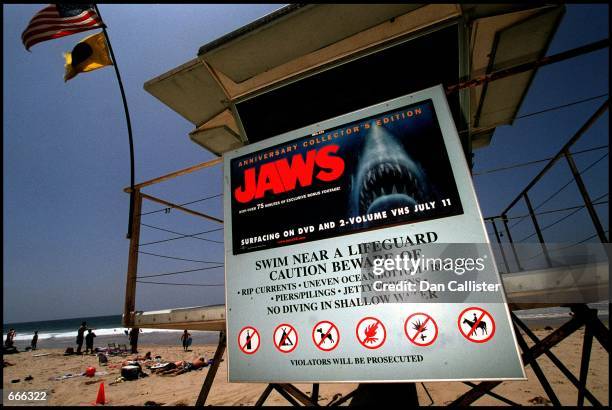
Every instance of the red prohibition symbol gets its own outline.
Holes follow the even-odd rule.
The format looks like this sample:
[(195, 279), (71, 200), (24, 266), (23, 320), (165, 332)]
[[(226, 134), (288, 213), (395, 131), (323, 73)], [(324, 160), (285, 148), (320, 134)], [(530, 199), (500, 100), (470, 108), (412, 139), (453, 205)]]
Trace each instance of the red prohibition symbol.
[(369, 349), (378, 349), (385, 343), (387, 334), (384, 324), (378, 319), (374, 317), (365, 317), (359, 321), (356, 327), (356, 335), (357, 339), (361, 345)]
[(259, 348), (261, 344), (261, 340), (260, 335), (257, 329), (251, 326), (246, 326), (242, 328), (238, 335), (238, 345), (241, 351), (246, 354), (250, 355), (256, 353)]
[(289, 324), (284, 323), (279, 325), (278, 325), (274, 331), (273, 338), (274, 345), (280, 352), (285, 353), (289, 353), (293, 351), (297, 347), (298, 343), (298, 334), (296, 330), (293, 326)]
[(468, 340), (475, 343), (484, 343), (492, 339), (495, 333), (495, 322), (491, 314), (482, 308), (476, 307), (470, 307), (463, 310), (458, 317), (458, 326), (461, 334)]
[(312, 332), (312, 339), (316, 347), (321, 350), (326, 352), (334, 350), (338, 346), (340, 339), (340, 334), (337, 326), (332, 322), (325, 320), (319, 322), (313, 327)]
[(434, 319), (430, 315), (419, 312), (408, 316), (404, 324), (404, 330), (407, 337), (410, 342), (418, 346), (424, 347), (433, 344), (437, 338), (438, 334), (438, 326)]

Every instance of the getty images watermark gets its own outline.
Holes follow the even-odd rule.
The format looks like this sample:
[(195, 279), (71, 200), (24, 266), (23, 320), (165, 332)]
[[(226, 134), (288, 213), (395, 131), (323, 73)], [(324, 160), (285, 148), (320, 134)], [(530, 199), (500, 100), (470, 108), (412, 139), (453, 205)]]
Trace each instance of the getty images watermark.
[(380, 303), (495, 303), (504, 301), (504, 291), (514, 302), (529, 303), (584, 303), (585, 298), (608, 300), (608, 256), (610, 252), (608, 244), (588, 243), (577, 245), (561, 243), (547, 243), (547, 254), (543, 250), (540, 243), (506, 244), (502, 247), (493, 248), (488, 243), (433, 243), (410, 245), (397, 241), (361, 248), (368, 251), (361, 253), (361, 275), (360, 296), (366, 300), (372, 300)]
[[(403, 271), (410, 276), (414, 276), (418, 273), (439, 271), (450, 272), (460, 276), (467, 273), (484, 271), (487, 266), (485, 262), (489, 255), (474, 258), (468, 257), (455, 258), (447, 257), (426, 257), (420, 254), (414, 259), (413, 254), (396, 255), (392, 258), (382, 258), (374, 259), (372, 271), (374, 275), (380, 276), (387, 272)], [(385, 282), (379, 279), (373, 282), (373, 290), (377, 292), (394, 291), (420, 292), (431, 291), (465, 291), (470, 292), (487, 291), (496, 292), (500, 290), (500, 284), (489, 283), (485, 282), (451, 280), (446, 283), (433, 283), (422, 279), (418, 281), (401, 280), (396, 282)]]
[(418, 303), (425, 302), (430, 303), (499, 302), (503, 301), (502, 286), (496, 271), (490, 247), (486, 244), (462, 243), (431, 243), (408, 246), (393, 243), (388, 246), (370, 247), (377, 250), (362, 253), (362, 268), (361, 297), (381, 303)]

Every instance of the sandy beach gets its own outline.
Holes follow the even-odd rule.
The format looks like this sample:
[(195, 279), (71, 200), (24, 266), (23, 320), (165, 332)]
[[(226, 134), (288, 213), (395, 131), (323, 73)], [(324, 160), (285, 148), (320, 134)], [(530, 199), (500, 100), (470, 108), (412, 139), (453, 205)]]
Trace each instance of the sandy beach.
[[(47, 348), (6, 356), (5, 360), (14, 365), (3, 368), (3, 403), (14, 405), (85, 405), (95, 401), (99, 386), (103, 382), (105, 386), (106, 399), (109, 405), (141, 405), (154, 403), (168, 405), (194, 405), (208, 369), (194, 371), (173, 377), (165, 377), (154, 374), (134, 381), (113, 382), (120, 376), (120, 363), (127, 358), (116, 356), (111, 357), (107, 366), (100, 366), (95, 355), (63, 356), (64, 348)], [(219, 405), (253, 405), (265, 388), (266, 384), (252, 384), (228, 383), (226, 362), (222, 362), (206, 404)], [(161, 355), (164, 361), (193, 360), (201, 355), (211, 359), (217, 346), (213, 344), (194, 344), (191, 351), (185, 353), (178, 344), (173, 342), (177, 337), (175, 333), (147, 335), (138, 349), (141, 354), (150, 351), (155, 355)], [(493, 391), (523, 405), (548, 404), (545, 393), (530, 367), (527, 368), (528, 381), (505, 382)], [(598, 342), (594, 341), (587, 386), (603, 404), (608, 405), (609, 378), (608, 355)], [(547, 357), (537, 360), (563, 405), (576, 405), (577, 391)], [(564, 362), (573, 374), (578, 377), (584, 330), (580, 330), (554, 348), (553, 353)], [(447, 404), (470, 388), (462, 382), (448, 383), (424, 383), (436, 406)], [(357, 384), (322, 384), (320, 388), (320, 404), (327, 404), (338, 394), (346, 395), (355, 388)], [(7, 401), (9, 392), (42, 391), (47, 393), (45, 401)], [(96, 367), (98, 374), (91, 378), (83, 376), (58, 380), (52, 379), (69, 373), (76, 374), (83, 373), (88, 366)], [(276, 392), (272, 392), (265, 405), (287, 405), (287, 401)], [(422, 385), (418, 383), (417, 388), (421, 405), (429, 405), (431, 402)], [(504, 405), (499, 400), (485, 395), (475, 405)], [(541, 328), (535, 331), (539, 338), (543, 338), (552, 331)], [(298, 389), (310, 393), (312, 385), (298, 385)], [(149, 338), (156, 338), (156, 344), (147, 344)], [(34, 379), (27, 381), (23, 380), (30, 375)], [(17, 379), (21, 380), (15, 384), (10, 381)], [(167, 345), (158, 343), (168, 340)]]

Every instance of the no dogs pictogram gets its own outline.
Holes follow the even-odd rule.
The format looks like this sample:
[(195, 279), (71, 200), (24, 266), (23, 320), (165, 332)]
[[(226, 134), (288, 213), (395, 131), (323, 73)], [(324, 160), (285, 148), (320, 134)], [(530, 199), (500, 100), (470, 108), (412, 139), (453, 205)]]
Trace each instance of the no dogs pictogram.
[(315, 345), (318, 349), (325, 351), (330, 351), (336, 348), (340, 340), (340, 334), (337, 326), (333, 323), (329, 321), (324, 320), (319, 322), (313, 327), (312, 334), (312, 338)]
[(359, 321), (356, 327), (356, 337), (361, 345), (369, 349), (378, 349), (385, 343), (386, 337), (386, 329), (382, 322), (378, 319), (373, 317), (365, 317)]
[(489, 341), (494, 336), (495, 330), (495, 323), (493, 318), (490, 313), (483, 309), (478, 307), (470, 307), (463, 310), (460, 314), (458, 320), (459, 329), (462, 335), (468, 340), (475, 343), (483, 343)]
[(404, 330), (406, 335), (410, 342), (418, 346), (428, 346), (434, 343), (438, 335), (438, 329), (437, 324), (431, 316), (427, 314), (418, 312), (411, 315), (407, 318), (404, 324)]
[(259, 348), (261, 343), (259, 331), (255, 328), (250, 326), (246, 326), (239, 332), (238, 337), (238, 345), (241, 351), (246, 354), (254, 354)]
[(280, 352), (285, 353), (289, 353), (293, 351), (297, 347), (298, 341), (298, 334), (295, 328), (291, 325), (283, 323), (276, 327), (274, 331), (273, 341), (275, 346)]

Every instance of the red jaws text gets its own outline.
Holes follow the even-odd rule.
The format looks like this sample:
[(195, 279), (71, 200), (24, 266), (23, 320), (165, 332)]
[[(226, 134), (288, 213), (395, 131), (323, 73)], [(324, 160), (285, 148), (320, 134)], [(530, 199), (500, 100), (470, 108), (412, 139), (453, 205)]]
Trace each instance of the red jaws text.
[[(313, 181), (313, 176), (320, 181), (329, 182), (337, 179), (343, 174), (345, 167), (344, 161), (341, 157), (334, 155), (339, 149), (339, 145), (329, 145), (317, 150), (311, 150), (306, 153), (305, 160), (301, 154), (296, 154), (292, 157), (290, 166), (287, 158), (281, 159), (263, 164), (260, 168), (258, 177), (255, 168), (246, 169), (244, 173), (244, 187), (240, 186), (234, 190), (234, 197), (238, 202), (247, 203), (253, 200), (262, 198), (270, 190), (276, 195), (294, 190), (298, 181), (301, 187), (309, 187)], [(316, 172), (315, 165), (320, 169)]]

